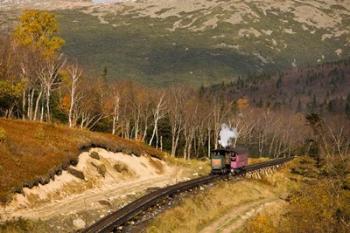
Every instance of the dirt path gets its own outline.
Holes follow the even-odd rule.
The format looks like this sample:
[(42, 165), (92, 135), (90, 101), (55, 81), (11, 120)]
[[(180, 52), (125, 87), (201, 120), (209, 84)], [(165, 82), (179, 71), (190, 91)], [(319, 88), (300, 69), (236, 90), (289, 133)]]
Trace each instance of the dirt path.
[(268, 207), (279, 204), (284, 201), (277, 198), (267, 198), (269, 199), (264, 199), (250, 202), (241, 206), (234, 208), (229, 212), (203, 229), (200, 233), (231, 233), (237, 231), (242, 228), (242, 227), (246, 221)]
[(118, 199), (122, 200), (127, 198), (128, 195), (133, 195), (139, 192), (145, 191), (147, 188), (156, 187), (161, 187), (173, 183), (180, 180), (181, 172), (174, 169), (172, 172), (167, 174), (145, 179), (138, 179), (102, 189), (96, 189), (88, 190), (80, 194), (74, 195), (68, 198), (43, 205), (37, 208), (22, 209), (11, 213), (2, 213), (10, 217), (22, 217), (32, 219), (37, 219), (39, 218), (43, 220), (56, 216), (76, 213), (83, 210), (92, 210), (101, 208), (102, 206), (98, 201), (103, 201), (108, 203), (112, 203), (112, 201)]

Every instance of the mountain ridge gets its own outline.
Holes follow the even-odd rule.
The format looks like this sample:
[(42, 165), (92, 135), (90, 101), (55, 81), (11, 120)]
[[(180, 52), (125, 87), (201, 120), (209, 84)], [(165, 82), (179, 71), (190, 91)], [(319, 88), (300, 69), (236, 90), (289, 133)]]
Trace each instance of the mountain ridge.
[(250, 74), (284, 70), (293, 67), (298, 67), (309, 64), (313, 65), (347, 58), (350, 53), (350, 0), (342, 1), (332, 0), (328, 1), (314, 0), (301, 1), (293, 0), (284, 1), (270, 0), (266, 1), (238, 0), (231, 1), (223, 0), (193, 0), (189, 1), (177, 0), (166, 1), (162, 0), (127, 1), (120, 3), (95, 4), (90, 1), (72, 1), (62, 0), (55, 4), (50, 4), (51, 0), (46, 0), (42, 5), (28, 2), (17, 7), (30, 7), (55, 11), (61, 24), (62, 35), (67, 42), (64, 51), (69, 55), (75, 57), (93, 73), (98, 75), (106, 66), (111, 77), (136, 80), (150, 85), (170, 85), (174, 83), (188, 82), (193, 85), (209, 84), (236, 79), (240, 76), (246, 76)]

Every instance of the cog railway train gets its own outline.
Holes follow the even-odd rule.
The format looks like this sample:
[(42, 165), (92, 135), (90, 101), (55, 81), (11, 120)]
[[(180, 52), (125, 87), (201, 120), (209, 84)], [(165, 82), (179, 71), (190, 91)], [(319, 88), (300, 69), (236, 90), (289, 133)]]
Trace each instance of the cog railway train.
[(211, 150), (211, 174), (237, 174), (243, 171), (244, 167), (248, 165), (248, 151), (242, 148), (225, 148), (221, 149)]

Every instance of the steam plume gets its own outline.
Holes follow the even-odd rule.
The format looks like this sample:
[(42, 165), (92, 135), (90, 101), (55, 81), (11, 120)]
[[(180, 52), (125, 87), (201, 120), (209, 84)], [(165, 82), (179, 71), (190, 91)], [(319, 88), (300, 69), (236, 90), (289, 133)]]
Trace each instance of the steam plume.
[(220, 135), (220, 139), (219, 142), (221, 146), (226, 147), (231, 145), (232, 139), (234, 139), (238, 137), (238, 133), (236, 128), (231, 128), (226, 124), (222, 124), (221, 127)]

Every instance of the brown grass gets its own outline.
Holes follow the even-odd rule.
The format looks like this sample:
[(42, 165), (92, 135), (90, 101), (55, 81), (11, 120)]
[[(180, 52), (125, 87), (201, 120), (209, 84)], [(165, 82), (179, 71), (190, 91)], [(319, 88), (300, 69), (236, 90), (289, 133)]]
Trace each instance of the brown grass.
[[(288, 203), (282, 216), (277, 212), (271, 212), (261, 213), (247, 222), (243, 233), (257, 232), (262, 233), (292, 233), (296, 232), (303, 233), (316, 232), (320, 233), (331, 232), (343, 233), (350, 232), (350, 192), (346, 185), (346, 177), (350, 170), (347, 161), (338, 161), (334, 157), (332, 162), (336, 165), (334, 169), (334, 176), (324, 173), (312, 158), (303, 156), (295, 159), (289, 163), (277, 174), (268, 179), (271, 184), (286, 188), (290, 191), (288, 199)], [(294, 186), (289, 185), (289, 187), (283, 184), (285, 176), (294, 181)], [(289, 174), (286, 173), (289, 169)]]
[(148, 233), (197, 233), (210, 223), (221, 217), (230, 210), (243, 204), (247, 204), (268, 197), (273, 197), (274, 194), (270, 191), (270, 187), (258, 181), (248, 181), (242, 180), (235, 182), (226, 182), (222, 181), (217, 183), (214, 187), (205, 190), (195, 195), (184, 198), (177, 206), (164, 212), (153, 220), (148, 227), (146, 231)]
[[(308, 163), (308, 158), (304, 157), (300, 157), (288, 163), (273, 174), (267, 177), (263, 176), (261, 180), (248, 179), (229, 182), (219, 182), (212, 187), (203, 191), (198, 194), (184, 198), (177, 206), (164, 212), (153, 220), (148, 227), (146, 232), (151, 233), (165, 233), (169, 232), (180, 233), (193, 233), (198, 232), (206, 226), (235, 208), (255, 201), (267, 198), (277, 198), (297, 188), (299, 181), (295, 179), (296, 175), (291, 172), (302, 163)], [(263, 158), (261, 159), (249, 159), (250, 164), (264, 161), (267, 159)]]
[(271, 158), (265, 157), (261, 157), (255, 158), (249, 157), (248, 160), (248, 164), (254, 164), (264, 162), (270, 159)]
[(15, 233), (28, 232), (32, 232), (41, 233), (48, 232), (48, 230), (43, 222), (39, 221), (32, 221), (19, 218), (20, 219), (16, 219), (9, 221), (4, 222), (0, 224), (0, 232), (5, 233)]
[(159, 158), (163, 156), (161, 152), (143, 144), (118, 137), (109, 134), (95, 133), (85, 130), (73, 129), (60, 125), (16, 120), (0, 119), (0, 127), (5, 132), (6, 140), (0, 142), (0, 203), (4, 203), (9, 200), (14, 192), (22, 192), (22, 187), (32, 187), (40, 183), (45, 184), (57, 174), (61, 173), (63, 169), (67, 169), (71, 165), (76, 165), (78, 161), (78, 155), (91, 147), (101, 147), (114, 152), (132, 153), (138, 156), (146, 154)]

